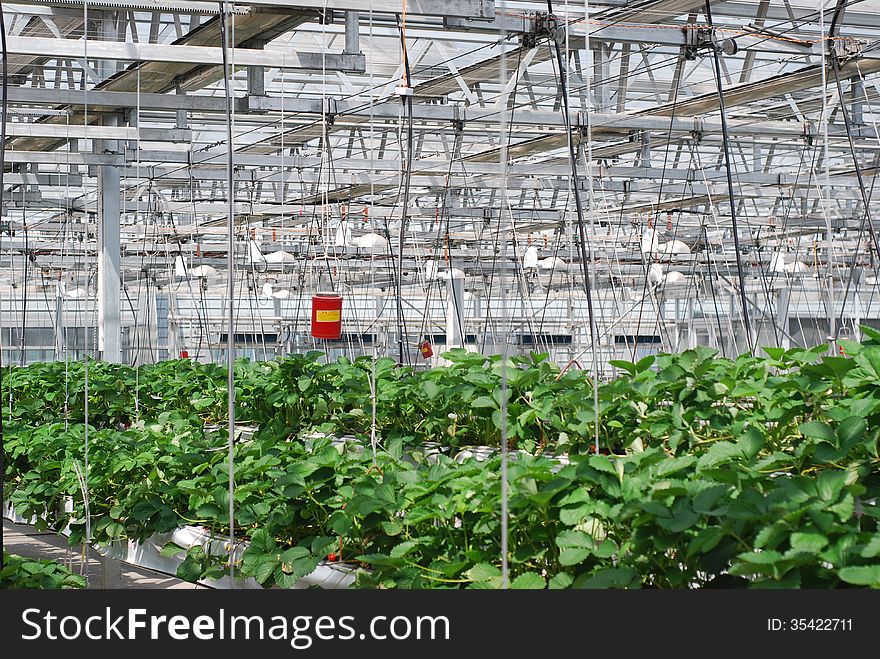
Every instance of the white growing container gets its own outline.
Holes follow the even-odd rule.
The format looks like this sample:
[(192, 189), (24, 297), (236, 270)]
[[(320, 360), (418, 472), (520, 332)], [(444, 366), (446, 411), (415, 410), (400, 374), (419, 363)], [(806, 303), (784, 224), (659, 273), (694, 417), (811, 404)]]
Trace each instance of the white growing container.
[[(92, 547), (104, 556), (175, 577), (177, 568), (185, 559), (182, 551), (177, 556), (166, 557), (161, 554), (162, 548), (171, 541), (186, 550), (196, 546), (204, 546), (208, 552), (214, 555), (223, 555), (227, 553), (228, 539), (215, 536), (201, 526), (182, 526), (169, 533), (154, 534), (142, 542), (130, 539), (117, 541), (106, 546), (100, 545)], [(321, 562), (314, 571), (296, 582), (291, 589), (303, 589), (315, 586), (327, 589), (348, 588), (355, 581), (355, 567), (348, 564)], [(232, 580), (228, 575), (220, 579), (199, 580), (200, 585), (221, 589), (262, 589), (261, 585), (252, 578)], [(26, 519), (14, 511), (11, 502), (6, 501), (3, 505), (3, 516), (14, 523), (33, 525), (37, 518)], [(236, 546), (232, 557), (239, 561), (250, 543), (242, 539)], [(69, 496), (64, 503), (64, 510), (70, 513), (73, 509), (73, 500)], [(61, 534), (69, 535), (68, 527)]]

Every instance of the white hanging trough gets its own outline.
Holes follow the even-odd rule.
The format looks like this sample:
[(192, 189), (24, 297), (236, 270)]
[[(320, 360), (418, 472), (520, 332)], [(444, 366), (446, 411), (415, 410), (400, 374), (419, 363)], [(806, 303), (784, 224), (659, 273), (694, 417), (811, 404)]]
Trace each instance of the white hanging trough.
[(648, 229), (643, 234), (641, 242), (641, 252), (659, 255), (671, 255), (690, 254), (691, 250), (687, 244), (679, 240), (674, 240), (663, 243), (658, 242), (657, 234), (655, 229)]
[(269, 253), (264, 256), (265, 262), (268, 264), (289, 264), (295, 262), (296, 260), (295, 256), (288, 252), (281, 250)]
[(538, 261), (539, 268), (543, 270), (556, 270), (565, 269), (567, 265), (566, 261), (559, 257), (547, 257)]
[(810, 269), (806, 263), (796, 260), (790, 263), (786, 263), (785, 255), (780, 252), (775, 252), (771, 258), (769, 266), (771, 271), (775, 273), (797, 273), (808, 272)]
[(218, 275), (218, 271), (210, 265), (200, 265), (192, 268), (190, 272), (193, 277), (207, 279), (216, 277)]
[(385, 249), (388, 247), (388, 243), (387, 239), (379, 234), (371, 232), (354, 239), (353, 243), (356, 247), (366, 249)]

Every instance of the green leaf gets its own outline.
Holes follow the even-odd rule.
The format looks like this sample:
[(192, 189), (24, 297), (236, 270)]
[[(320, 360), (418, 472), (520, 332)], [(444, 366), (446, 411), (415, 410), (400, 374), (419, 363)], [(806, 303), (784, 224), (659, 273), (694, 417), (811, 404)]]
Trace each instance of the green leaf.
[(263, 584), (272, 576), (274, 571), (278, 565), (278, 562), (273, 555), (263, 555), (259, 559), (253, 572), (253, 577), (258, 583)]
[(182, 552), (187, 551), (182, 547), (172, 542), (170, 542), (163, 546), (160, 552), (160, 556), (167, 558), (173, 557)]
[(255, 531), (251, 537), (249, 551), (253, 553), (262, 554), (267, 554), (274, 551), (276, 546), (276, 541), (266, 528), (260, 528)]
[(839, 424), (837, 432), (839, 440), (839, 446), (842, 448), (849, 448), (854, 445), (862, 439), (867, 428), (867, 423), (865, 419), (857, 416), (852, 416), (845, 419)]
[(750, 459), (756, 456), (765, 443), (765, 439), (761, 432), (754, 427), (749, 429), (738, 439), (737, 444), (745, 457)]
[(430, 380), (424, 380), (421, 382), (421, 386), (426, 395), (429, 400), (433, 400), (439, 397), (441, 392), (441, 388), (434, 382)]
[(500, 569), (488, 563), (478, 563), (471, 568), (465, 575), (470, 581), (480, 583), (497, 581), (499, 586), (502, 575)]
[(592, 512), (592, 505), (583, 505), (575, 507), (560, 509), (559, 516), (561, 522), (569, 526), (573, 526), (578, 524)]
[(654, 355), (648, 355), (637, 361), (635, 365), (637, 372), (642, 372), (648, 370), (654, 363), (656, 359)]
[(619, 368), (626, 371), (632, 375), (636, 375), (639, 371), (637, 365), (631, 362), (626, 361), (622, 360), (609, 360), (609, 364), (614, 367)]
[(869, 586), (873, 588), (880, 588), (880, 565), (872, 565), (868, 566), (853, 566), (842, 568), (838, 573), (839, 578), (844, 581), (851, 584), (863, 586)]
[(837, 436), (832, 427), (826, 423), (815, 420), (811, 420), (801, 425), (799, 429), (804, 436), (823, 441), (836, 446), (837, 444)]
[(532, 572), (526, 572), (516, 577), (510, 585), (510, 589), (544, 589), (546, 585), (545, 579), (539, 574)]
[(561, 571), (549, 579), (549, 589), (565, 589), (570, 587), (574, 579), (568, 574)]
[(559, 560), (560, 565), (567, 566), (575, 565), (582, 562), (592, 554), (591, 550), (586, 548), (565, 548), (560, 551)]
[(420, 544), (419, 543), (411, 540), (400, 543), (390, 550), (390, 558), (401, 558), (405, 556)]
[(713, 468), (721, 464), (729, 461), (742, 455), (742, 448), (734, 443), (726, 441), (720, 441), (713, 444), (699, 459), (697, 465), (698, 469), (703, 470)]
[(840, 470), (825, 470), (819, 474), (816, 485), (818, 495), (825, 501), (831, 501), (836, 500), (845, 484), (847, 477), (847, 472)]
[(188, 557), (176, 568), (176, 576), (185, 581), (193, 583), (198, 581), (201, 577), (202, 571), (200, 563), (192, 558)]
[(397, 521), (382, 521), (382, 527), (386, 535), (391, 536), (395, 536), (400, 534), (403, 530), (403, 524)]
[(557, 535), (556, 542), (560, 548), (581, 548), (592, 549), (595, 543), (591, 537), (585, 532), (577, 530), (565, 530)]
[(603, 455), (591, 455), (588, 460), (589, 465), (595, 469), (604, 472), (612, 474), (616, 476), (618, 475), (617, 469), (608, 457)]
[(697, 462), (697, 457), (690, 455), (680, 457), (665, 459), (657, 464), (655, 468), (655, 474), (658, 478), (667, 476), (687, 468), (691, 466)]
[(609, 568), (601, 570), (590, 576), (579, 578), (573, 586), (577, 588), (588, 589), (630, 588), (639, 587), (639, 575), (634, 569), (626, 567), (621, 568)]
[(291, 563), (299, 559), (309, 556), (310, 554), (309, 550), (305, 547), (299, 546), (290, 548), (281, 553), (280, 559), (282, 563)]
[(673, 532), (678, 533), (687, 529), (694, 525), (700, 518), (700, 514), (685, 508), (681, 508), (671, 519), (663, 518), (658, 518), (657, 523), (661, 526)]
[(868, 543), (863, 549), (860, 555), (865, 558), (875, 558), (880, 556), (880, 534), (877, 534), (872, 537)]
[(828, 539), (823, 535), (816, 533), (796, 532), (791, 534), (790, 541), (792, 549), (798, 552), (813, 554), (818, 554), (828, 543)]

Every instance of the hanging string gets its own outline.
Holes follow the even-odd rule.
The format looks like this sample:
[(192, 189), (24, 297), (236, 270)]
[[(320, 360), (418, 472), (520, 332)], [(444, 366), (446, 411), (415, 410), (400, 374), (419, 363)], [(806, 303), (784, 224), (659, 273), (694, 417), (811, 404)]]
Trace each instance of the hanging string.
[[(6, 124), (8, 105), (8, 64), (5, 16), (3, 6), (0, 2), (0, 47), (2, 47), (2, 80), (2, 99), (0, 99), (0, 210), (3, 206), (6, 135)], [(2, 345), (0, 345), (0, 505), (5, 505), (5, 447), (3, 429), (2, 394), (3, 376), (2, 353)], [(4, 539), (2, 519), (0, 517), (0, 570), (4, 565)], [(0, 244), (2, 244), (2, 230), (0, 230)]]
[(228, 0), (220, 3), (221, 35), (224, 76), (224, 83), (227, 138), (227, 187), (228, 209), (227, 214), (228, 248), (227, 261), (228, 304), (227, 313), (227, 401), (228, 423), (228, 500), (229, 542), (229, 576), (234, 579), (235, 570), (234, 559), (235, 544), (234, 527), (234, 449), (235, 427), (235, 395), (234, 376), (235, 342), (234, 330), (235, 324), (234, 312), (235, 288), (234, 232), (235, 228), (234, 215), (235, 208), (234, 187), (234, 140), (231, 85), (234, 74), (234, 63), (230, 62), (229, 49), (231, 45), (227, 18), (231, 11)]
[[(501, 555), (502, 589), (508, 589), (510, 585), (509, 574), (509, 480), (508, 427), (508, 351), (509, 341), (505, 335), (501, 359), (501, 408), (500, 412), (501, 454)], [(508, 137), (507, 124), (508, 100), (506, 94), (501, 100), (499, 124), (499, 137), (500, 141), (499, 162), (501, 169), (501, 178), (499, 228), (504, 221), (504, 214), (507, 208), (508, 158)], [(499, 68), (499, 87), (504, 90), (507, 83), (506, 25), (502, 20), (501, 29)], [(503, 323), (506, 327), (508, 322), (506, 292), (502, 280), (501, 293)], [(503, 254), (502, 263), (506, 262), (506, 236), (501, 236), (503, 243), (502, 250)], [(499, 2), (502, 13), (505, 8), (505, 1)]]

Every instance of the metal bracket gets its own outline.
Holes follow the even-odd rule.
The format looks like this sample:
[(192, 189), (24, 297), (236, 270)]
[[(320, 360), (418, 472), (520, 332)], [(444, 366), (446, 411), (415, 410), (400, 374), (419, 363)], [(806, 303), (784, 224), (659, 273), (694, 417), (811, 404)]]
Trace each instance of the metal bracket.
[(557, 17), (543, 12), (536, 12), (533, 20), (531, 38), (536, 42), (540, 36), (548, 35), (551, 39), (560, 44), (563, 44), (565, 40), (565, 30), (560, 27)]
[(682, 27), (685, 39), (684, 52), (684, 56), (686, 60), (695, 60), (698, 56), (700, 50), (709, 49), (716, 49), (729, 56), (736, 54), (739, 50), (734, 38), (720, 38), (717, 29), (701, 26), (696, 27)]
[(802, 124), (803, 128), (804, 138), (807, 145), (810, 146), (813, 144), (814, 138), (817, 133), (817, 128), (812, 122), (808, 121)]
[(335, 120), (335, 117), (337, 113), (337, 102), (335, 98), (328, 97), (324, 99), (323, 116), (324, 114), (328, 126), (332, 126)]
[(522, 42), (522, 46), (526, 48), (532, 48), (536, 47), (539, 37), (547, 33), (547, 27), (546, 22), (547, 14), (542, 12), (536, 12), (524, 18), (524, 28), (521, 36)]
[(453, 114), (452, 125), (454, 130), (458, 133), (462, 132), (466, 121), (466, 109), (464, 105), (460, 103), (456, 103), (453, 107)]
[(829, 50), (829, 54), (839, 60), (845, 60), (860, 57), (863, 51), (863, 45), (861, 41), (851, 37), (838, 37), (830, 42)]
[(704, 136), (704, 126), (705, 126), (703, 118), (698, 116), (693, 117), (694, 126), (691, 133), (696, 143), (700, 143)]
[(684, 34), (685, 42), (683, 54), (686, 60), (696, 60), (700, 49), (712, 44), (711, 33), (711, 28), (705, 27), (683, 27), (682, 30)]
[(587, 114), (584, 111), (578, 110), (575, 115), (575, 121), (573, 126), (578, 132), (581, 138), (587, 137), (589, 131)]

